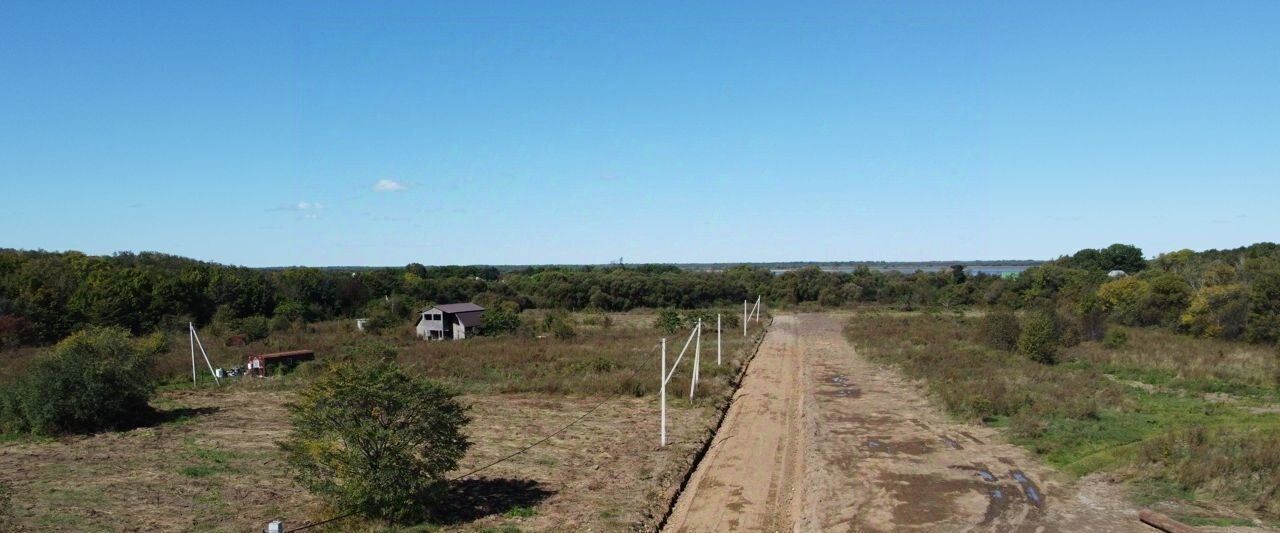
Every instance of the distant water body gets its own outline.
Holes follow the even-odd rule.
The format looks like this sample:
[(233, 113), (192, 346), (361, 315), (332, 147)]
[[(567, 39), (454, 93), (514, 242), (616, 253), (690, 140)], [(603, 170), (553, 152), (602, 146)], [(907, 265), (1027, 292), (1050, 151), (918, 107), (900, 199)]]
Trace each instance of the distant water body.
[[(972, 275), (985, 274), (983, 275), (1002, 276), (1020, 273), (1032, 267), (1028, 265), (982, 265), (978, 266), (965, 266), (965, 272)], [(867, 266), (871, 270), (881, 272), (889, 272), (912, 273), (919, 271), (926, 272), (936, 272), (948, 270), (950, 266), (936, 265), (889, 265), (885, 266)], [(819, 266), (820, 269), (827, 272), (850, 273), (858, 269), (858, 266)], [(779, 274), (796, 269), (772, 269), (772, 273)]]

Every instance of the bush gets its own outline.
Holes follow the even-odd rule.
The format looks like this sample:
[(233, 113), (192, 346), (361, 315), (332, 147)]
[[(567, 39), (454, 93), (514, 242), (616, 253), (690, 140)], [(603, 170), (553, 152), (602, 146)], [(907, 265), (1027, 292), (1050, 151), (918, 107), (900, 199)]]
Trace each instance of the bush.
[(271, 329), (268, 319), (263, 316), (256, 315), (240, 319), (237, 324), (237, 328), (246, 338), (250, 342), (266, 338), (270, 333)]
[(371, 337), (365, 337), (338, 348), (338, 355), (341, 360), (365, 363), (372, 361), (395, 361), (398, 352), (394, 346)]
[(1034, 361), (1044, 364), (1055, 364), (1057, 360), (1057, 350), (1059, 338), (1055, 317), (1050, 312), (1037, 312), (1028, 317), (1022, 325), (1022, 329), (1017, 342), (1018, 352), (1028, 356)]
[(1280, 437), (1275, 431), (1264, 428), (1215, 428), (1193, 427), (1155, 437), (1142, 444), (1138, 451), (1138, 464), (1160, 464), (1165, 468), (1154, 469), (1158, 478), (1174, 483), (1185, 491), (1240, 501), (1263, 513), (1273, 515), (1280, 514), (1280, 491), (1275, 490), (1280, 479)]
[(271, 332), (281, 332), (286, 331), (292, 328), (292, 321), (287, 317), (283, 315), (276, 315), (270, 319), (269, 325)]
[(500, 309), (489, 309), (483, 312), (483, 334), (495, 336), (514, 333), (520, 329), (521, 324), (518, 312), (514, 312), (509, 310)]
[(365, 324), (365, 331), (372, 333), (381, 333), (392, 329), (405, 323), (402, 318), (394, 313), (392, 309), (381, 301), (375, 301), (366, 308), (366, 313), (367, 321)]
[(471, 444), (461, 432), (470, 419), (453, 393), (432, 382), (408, 376), (391, 362), (367, 364), (341, 363), (301, 392), (298, 401), (288, 406), (294, 429), (280, 445), (298, 482), (333, 505), (337, 510), (402, 523), (422, 521), (442, 498), (446, 484), (445, 474), (454, 469)]
[(134, 346), (125, 330), (116, 328), (91, 328), (72, 335), (55, 346), (52, 352), (37, 362), (29, 373), (7, 391), (6, 398), (0, 401), (0, 425), (7, 431), (27, 431), (44, 435), (93, 432), (101, 430), (131, 427), (149, 420), (155, 414), (149, 403), (154, 387), (148, 376), (149, 358)]
[(658, 314), (655, 320), (654, 327), (666, 334), (674, 334), (680, 327), (682, 322), (680, 316), (676, 311), (668, 309), (662, 309)]
[(1010, 311), (1001, 309), (991, 311), (984, 316), (979, 327), (979, 334), (983, 343), (992, 348), (1007, 351), (1012, 351), (1016, 349), (1021, 330), (1017, 317)]
[(1121, 328), (1112, 328), (1106, 332), (1103, 342), (1103, 346), (1109, 349), (1115, 350), (1124, 348), (1128, 342), (1128, 336), (1126, 331)]
[(1231, 339), (1237, 338), (1244, 331), (1249, 311), (1248, 293), (1243, 285), (1216, 285), (1204, 287), (1196, 294), (1187, 309), (1180, 318), (1181, 325), (1192, 334), (1205, 337), (1217, 337)]
[(567, 320), (562, 319), (552, 322), (548, 328), (550, 332), (556, 339), (567, 340), (576, 337), (577, 332)]

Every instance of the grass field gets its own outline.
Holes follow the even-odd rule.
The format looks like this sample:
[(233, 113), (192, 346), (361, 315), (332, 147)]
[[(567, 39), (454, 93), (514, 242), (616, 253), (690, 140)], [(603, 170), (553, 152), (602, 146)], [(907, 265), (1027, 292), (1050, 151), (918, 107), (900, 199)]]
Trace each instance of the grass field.
[[(726, 328), (723, 338), (725, 366), (715, 367), (715, 334), (704, 335), (702, 379), (694, 402), (688, 401), (688, 361), (675, 376), (670, 393), (669, 447), (657, 447), (658, 332), (649, 313), (612, 314), (606, 327), (596, 315), (573, 315), (577, 335), (568, 339), (525, 337), (476, 338), (461, 342), (419, 342), (406, 335), (385, 335), (377, 340), (395, 347), (402, 366), (460, 389), (475, 421), (466, 430), (474, 444), (458, 472), (465, 472), (513, 452), (562, 427), (599, 404), (597, 411), (545, 444), (455, 484), (437, 523), (415, 529), (476, 531), (649, 529), (660, 519), (698, 449), (702, 447), (762, 329), (753, 325), (750, 339)], [(284, 404), (330, 358), (355, 357), (366, 338), (343, 323), (327, 323), (277, 335), (246, 347), (211, 346), (216, 366), (241, 361), (241, 353), (292, 348), (315, 348), (320, 359), (283, 376), (193, 388), (180, 377), (191, 370), (186, 346), (171, 346), (160, 367), (174, 376), (154, 401), (170, 421), (152, 427), (57, 440), (10, 439), (0, 445), (0, 481), (13, 488), (12, 510), (20, 526), (33, 531), (60, 528), (81, 531), (111, 531), (133, 529), (217, 531), (254, 531), (274, 517), (294, 526), (330, 516), (333, 511), (292, 483), (275, 443), (289, 430)], [(380, 524), (346, 520), (328, 527), (328, 531), (383, 530)], [(678, 351), (688, 329), (672, 334), (670, 350)]]
[(846, 335), (864, 353), (878, 361), (896, 364), (912, 377), (923, 380), (940, 403), (952, 414), (1006, 428), (1012, 440), (1037, 452), (1051, 464), (1075, 476), (1104, 471), (1131, 482), (1138, 503), (1169, 507), (1170, 512), (1193, 523), (1275, 523), (1280, 517), (1280, 401), (1275, 382), (1276, 355), (1266, 347), (1192, 338), (1157, 329), (1130, 329), (1128, 345), (1112, 350), (1090, 341), (1063, 350), (1061, 364), (1048, 366), (1033, 362), (1026, 357), (984, 347), (977, 341), (978, 318), (963, 316), (880, 314), (872, 312), (855, 315), (846, 326)]

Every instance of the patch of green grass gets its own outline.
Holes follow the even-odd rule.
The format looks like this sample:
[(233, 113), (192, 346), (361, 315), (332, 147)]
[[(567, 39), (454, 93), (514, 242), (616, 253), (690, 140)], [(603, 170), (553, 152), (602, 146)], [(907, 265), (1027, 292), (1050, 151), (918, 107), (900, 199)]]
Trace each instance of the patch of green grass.
[(529, 518), (536, 515), (536, 508), (525, 506), (517, 506), (507, 510), (504, 514), (504, 516), (510, 518)]
[(194, 478), (202, 478), (234, 471), (232, 463), (237, 457), (236, 453), (224, 450), (204, 447), (197, 445), (193, 439), (187, 438), (183, 441), (188, 450), (188, 458), (194, 463), (183, 467), (178, 471), (183, 475)]

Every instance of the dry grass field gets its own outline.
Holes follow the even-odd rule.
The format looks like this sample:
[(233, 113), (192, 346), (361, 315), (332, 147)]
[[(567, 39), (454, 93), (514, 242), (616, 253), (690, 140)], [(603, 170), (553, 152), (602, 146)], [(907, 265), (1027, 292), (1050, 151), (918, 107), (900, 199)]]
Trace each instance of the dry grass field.
[[(750, 339), (726, 329), (724, 337), (725, 366), (715, 367), (715, 334), (704, 335), (702, 380), (695, 401), (687, 400), (688, 361), (676, 375), (669, 400), (669, 447), (657, 447), (657, 353), (652, 348), (663, 334), (653, 329), (651, 313), (612, 315), (609, 326), (589, 324), (597, 318), (575, 315), (577, 335), (568, 339), (525, 337), (479, 338), (461, 342), (419, 342), (397, 335), (380, 339), (398, 347), (398, 360), (410, 370), (445, 382), (461, 391), (474, 419), (467, 432), (474, 444), (457, 473), (467, 472), (520, 449), (561, 428), (599, 404), (599, 409), (548, 442), (453, 485), (449, 503), (435, 523), (412, 529), (472, 531), (619, 530), (651, 529), (665, 512), (678, 485), (718, 419), (736, 376), (763, 330), (753, 325)], [(215, 364), (228, 365), (244, 352), (301, 347), (316, 349), (320, 359), (283, 376), (192, 388), (175, 378), (154, 400), (170, 421), (151, 427), (56, 440), (17, 439), (0, 444), (0, 482), (13, 487), (12, 512), (22, 530), (131, 531), (254, 531), (272, 518), (282, 518), (292, 527), (330, 516), (334, 512), (294, 484), (275, 445), (290, 429), (284, 405), (328, 357), (341, 357), (345, 346), (363, 337), (340, 324), (323, 324), (269, 338), (247, 347), (214, 347)], [(316, 531), (383, 530), (383, 525), (348, 519)], [(184, 347), (172, 346), (164, 364), (189, 372), (189, 356)], [(682, 343), (689, 330), (681, 330), (668, 341)]]

